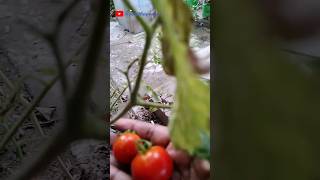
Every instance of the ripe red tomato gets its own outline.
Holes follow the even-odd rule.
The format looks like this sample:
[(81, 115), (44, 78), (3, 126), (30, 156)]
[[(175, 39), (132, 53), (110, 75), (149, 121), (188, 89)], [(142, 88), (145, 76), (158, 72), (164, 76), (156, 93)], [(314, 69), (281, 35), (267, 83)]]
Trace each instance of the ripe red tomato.
[(173, 173), (173, 162), (171, 158), (165, 149), (159, 146), (152, 146), (152, 147), (141, 153), (139, 152), (138, 154), (133, 160), (131, 164), (131, 172), (133, 179), (134, 180), (169, 180), (171, 177)]
[(119, 163), (125, 164), (129, 164), (137, 154), (136, 142), (141, 139), (138, 135), (132, 132), (124, 132), (118, 136), (113, 145), (113, 152), (114, 156)]

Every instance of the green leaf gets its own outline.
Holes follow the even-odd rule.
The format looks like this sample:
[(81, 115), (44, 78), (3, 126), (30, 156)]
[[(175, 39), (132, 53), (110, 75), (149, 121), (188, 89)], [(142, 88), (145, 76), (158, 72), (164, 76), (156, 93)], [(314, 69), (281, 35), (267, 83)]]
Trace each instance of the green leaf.
[(161, 37), (163, 58), (163, 67), (166, 73), (170, 75), (174, 75), (175, 73), (174, 68), (174, 64), (173, 49), (171, 41), (173, 41), (172, 36), (174, 36), (174, 39), (178, 39), (175, 41), (180, 41), (188, 45), (190, 35), (192, 28), (192, 14), (190, 10), (183, 1), (179, 0), (176, 1), (166, 0), (159, 1), (153, 0), (153, 4), (159, 13), (162, 24), (163, 33)]
[[(162, 102), (160, 97), (154, 90), (151, 86), (146, 84), (145, 86), (146, 92), (145, 94), (152, 98), (153, 102), (157, 103), (161, 103)], [(149, 107), (149, 111), (152, 112), (154, 112), (158, 110), (158, 108), (153, 107)]]
[(199, 133), (201, 134), (201, 142), (202, 146), (200, 146), (200, 147), (196, 149), (195, 154), (199, 155), (197, 156), (203, 159), (206, 159), (210, 161), (211, 157), (211, 153), (207, 153), (210, 152), (211, 152), (210, 149), (210, 137), (204, 132)]
[[(175, 146), (182, 149), (187, 150), (191, 154), (199, 155), (195, 152), (201, 147), (203, 147), (203, 142), (202, 140), (203, 136), (210, 137), (210, 95), (209, 86), (202, 82), (198, 77), (193, 71), (191, 65), (182, 61), (176, 61), (177, 81), (177, 85), (176, 100), (174, 106), (174, 111), (173, 115), (170, 120), (170, 126), (171, 138)], [(209, 150), (205, 153), (209, 154), (211, 152)], [(203, 151), (200, 155), (203, 156)]]
[[(176, 148), (179, 148), (185, 150), (189, 153), (201, 157), (208, 157), (210, 152), (209, 148), (203, 148), (207, 142), (203, 142), (203, 137), (208, 137), (210, 140), (210, 97), (209, 86), (201, 80), (194, 71), (189, 59), (189, 47), (188, 47), (192, 24), (192, 14), (190, 10), (182, 0), (173, 1), (169, 0), (165, 0), (161, 1), (153, 0), (154, 7), (156, 8), (160, 15), (162, 26), (163, 36), (162, 43), (164, 59), (164, 68), (175, 75), (177, 79), (177, 83), (176, 98), (172, 115), (169, 124), (171, 139)], [(207, 151), (205, 152), (199, 150), (199, 149)]]

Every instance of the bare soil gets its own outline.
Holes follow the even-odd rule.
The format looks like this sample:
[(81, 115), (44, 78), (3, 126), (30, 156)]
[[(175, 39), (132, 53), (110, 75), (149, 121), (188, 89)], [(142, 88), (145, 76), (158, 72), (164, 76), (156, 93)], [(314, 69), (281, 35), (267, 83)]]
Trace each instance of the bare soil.
[[(43, 80), (47, 80), (51, 78), (50, 76), (36, 74), (42, 68), (54, 67), (55, 63), (52, 50), (44, 39), (38, 35), (29, 31), (21, 22), (22, 21), (34, 26), (45, 32), (50, 32), (55, 25), (56, 19), (61, 11), (72, 1), (68, 0), (64, 1), (56, 0), (19, 0), (15, 1), (7, 0), (0, 0), (0, 69), (13, 83), (17, 83), (19, 79), (31, 74), (39, 77)], [(108, 157), (107, 142), (103, 141), (86, 140), (74, 142), (60, 157), (75, 180), (104, 180), (108, 179), (109, 170), (107, 167)], [(11, 142), (7, 147), (6, 150), (0, 153), (0, 179), (5, 179), (20, 169), (26, 157), (36, 156), (46, 139), (41, 137), (39, 133), (30, 120), (27, 120), (19, 129), (18, 133), (15, 134), (15, 138), (22, 148), (24, 157), (20, 159), (14, 146)], [(60, 47), (62, 50), (64, 59), (67, 60), (79, 47), (82, 42), (88, 37), (92, 23), (92, 18), (90, 14), (89, 0), (81, 0), (65, 22), (59, 37)], [(43, 100), (40, 104), (36, 113), (38, 118), (45, 133), (48, 137), (60, 125), (63, 120), (63, 104), (60, 84), (57, 83)], [(40, 180), (59, 180), (68, 179), (66, 174), (62, 169), (57, 160), (50, 164), (45, 172), (41, 172), (35, 179)], [(22, 94), (26, 100), (30, 101), (43, 89), (43, 85), (36, 80), (31, 78), (24, 81)], [(15, 110), (6, 121), (9, 127), (19, 118), (24, 107), (20, 104), (16, 104)], [(0, 88), (4, 89), (5, 93), (0, 95), (0, 104), (4, 103), (5, 98), (11, 93), (4, 82), (0, 78)], [(68, 74), (72, 79), (77, 73), (79, 66), (76, 65), (69, 68)], [(0, 139), (4, 136), (5, 130), (3, 126), (0, 126)]]

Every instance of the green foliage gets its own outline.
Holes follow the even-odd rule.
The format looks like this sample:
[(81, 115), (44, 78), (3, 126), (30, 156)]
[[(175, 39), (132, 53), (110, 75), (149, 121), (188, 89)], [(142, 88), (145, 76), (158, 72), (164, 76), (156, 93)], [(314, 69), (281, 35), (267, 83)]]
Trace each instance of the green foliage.
[[(192, 15), (189, 8), (185, 5), (183, 1), (172, 1), (168, 0), (160, 1), (153, 0), (154, 7), (156, 8), (159, 13), (162, 24), (162, 30), (163, 34), (162, 43), (164, 59), (164, 69), (170, 70), (170, 73), (175, 74), (177, 81), (177, 87), (176, 98), (173, 111), (169, 125), (172, 141), (176, 147), (186, 150), (193, 155), (204, 157), (208, 157), (210, 152), (206, 145), (204, 145), (203, 137), (209, 138), (210, 126), (209, 120), (210, 108), (210, 97), (209, 86), (199, 79), (199, 78), (195, 73), (188, 58), (190, 58), (188, 54), (189, 50), (188, 44), (190, 36), (192, 24)], [(205, 149), (207, 152), (198, 151)], [(196, 154), (200, 152), (202, 154)]]
[[(153, 102), (160, 103), (161, 103), (161, 99), (160, 97), (150, 85), (146, 85), (145, 87), (146, 89), (146, 93), (148, 96), (152, 98)], [(150, 109), (148, 109), (152, 112), (154, 112), (159, 109), (155, 107), (150, 107)]]
[(162, 64), (162, 60), (159, 56), (157, 52), (153, 52), (153, 58), (152, 59), (155, 64)]
[[(176, 99), (173, 116), (171, 118), (170, 125), (171, 137), (175, 145), (180, 148), (187, 150), (190, 154), (194, 154), (198, 148), (203, 146), (202, 141), (203, 136), (209, 136), (210, 132), (210, 125), (209, 121), (210, 117), (210, 94), (209, 87), (200, 80), (192, 71), (192, 67), (188, 63), (181, 61), (176, 61), (177, 80), (177, 88)], [(209, 150), (208, 148), (206, 153), (209, 154)]]
[(146, 85), (147, 95), (148, 95), (152, 98), (154, 102), (156, 102), (160, 103), (161, 102), (161, 98), (160, 97), (154, 90), (150, 85)]

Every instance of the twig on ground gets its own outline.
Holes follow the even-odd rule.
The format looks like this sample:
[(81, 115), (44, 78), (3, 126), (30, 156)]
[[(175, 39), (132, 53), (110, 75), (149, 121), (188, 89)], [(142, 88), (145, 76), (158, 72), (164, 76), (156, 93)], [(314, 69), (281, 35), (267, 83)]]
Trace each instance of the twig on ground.
[(148, 107), (160, 108), (164, 108), (168, 109), (172, 108), (172, 106), (164, 104), (159, 103), (145, 102), (139, 99), (139, 101), (138, 99), (136, 105)]

